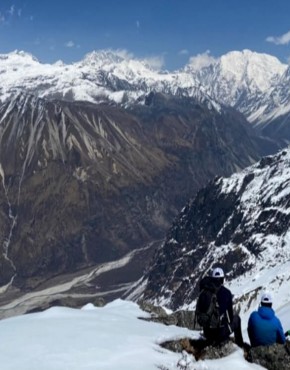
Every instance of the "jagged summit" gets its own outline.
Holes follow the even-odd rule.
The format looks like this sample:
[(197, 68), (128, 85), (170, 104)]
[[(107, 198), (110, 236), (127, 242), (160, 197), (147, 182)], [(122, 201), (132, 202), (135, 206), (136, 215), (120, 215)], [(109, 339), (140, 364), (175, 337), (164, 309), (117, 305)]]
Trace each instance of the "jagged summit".
[(80, 62), (84, 63), (87, 63), (91, 65), (95, 65), (99, 67), (103, 66), (107, 64), (119, 63), (123, 61), (129, 57), (125, 58), (126, 54), (121, 52), (121, 51), (106, 50), (94, 51), (85, 55), (84, 59)]
[[(217, 178), (197, 193), (196, 197), (192, 199), (182, 211), (171, 228), (164, 244), (160, 248), (149, 271), (144, 277), (146, 284), (145, 297), (173, 308), (193, 304), (198, 290), (198, 280), (215, 266), (222, 265), (227, 273), (228, 284), (239, 294), (238, 299), (243, 289), (243, 299), (249, 301), (249, 306), (262, 289), (270, 289), (275, 296), (287, 291), (287, 282), (290, 277), (290, 235), (289, 231), (290, 221), (290, 148), (273, 156), (265, 157), (256, 164), (228, 178)], [(285, 296), (285, 303), (288, 299), (288, 292)], [(248, 284), (243, 287), (245, 280)]]

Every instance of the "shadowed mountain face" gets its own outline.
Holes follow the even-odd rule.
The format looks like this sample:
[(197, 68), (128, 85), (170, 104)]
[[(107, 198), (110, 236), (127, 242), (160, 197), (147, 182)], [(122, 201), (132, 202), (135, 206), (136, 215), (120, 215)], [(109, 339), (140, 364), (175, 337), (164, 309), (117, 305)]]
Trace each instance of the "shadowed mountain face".
[[(280, 289), (288, 289), (290, 245), (289, 241), (290, 207), (289, 187), (290, 177), (290, 150), (285, 150), (274, 156), (265, 157), (257, 164), (227, 178), (217, 178), (198, 192), (177, 217), (168, 234), (165, 242), (158, 250), (144, 278), (147, 283), (144, 293), (146, 299), (157, 301), (175, 309), (185, 304), (190, 304), (196, 299), (200, 279), (216, 266), (222, 266), (227, 274), (227, 284), (244, 287), (244, 299), (250, 303), (256, 293), (263, 288), (259, 284), (259, 277), (268, 273), (271, 277), (265, 288), (276, 293)], [(247, 280), (249, 286), (244, 285)]]
[(216, 175), (227, 175), (250, 164), (266, 151), (272, 151), (277, 148), (258, 138), (241, 115), (232, 110), (217, 110), (210, 109), (193, 99), (176, 98), (159, 94), (151, 94), (143, 106), (135, 105), (125, 110), (115, 106), (73, 102), (49, 101), (22, 95), (0, 106), (0, 173), (1, 177), (0, 200), (1, 286), (10, 283), (21, 288), (31, 288), (51, 276), (117, 258), (131, 250), (162, 237), (176, 214), (194, 192)]

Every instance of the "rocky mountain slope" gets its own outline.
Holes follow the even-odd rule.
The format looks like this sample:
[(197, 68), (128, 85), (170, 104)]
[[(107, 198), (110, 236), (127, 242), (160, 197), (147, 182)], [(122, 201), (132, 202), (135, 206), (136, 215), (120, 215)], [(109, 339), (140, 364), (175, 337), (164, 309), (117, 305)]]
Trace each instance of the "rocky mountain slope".
[[(168, 160), (157, 147), (153, 147), (144, 133), (140, 123), (124, 111), (110, 107), (93, 105), (88, 103), (72, 104), (61, 102), (51, 102), (29, 96), (20, 95), (14, 100), (0, 106), (1, 128), (0, 134), (1, 192), (1, 241), (2, 251), (1, 260), (2, 266), (1, 283), (13, 282), (21, 285), (28, 278), (38, 276), (39, 278), (89, 265), (93, 262), (114, 259), (137, 245), (142, 240), (148, 240), (148, 232), (157, 238), (160, 231), (157, 227), (153, 229), (150, 219), (154, 219), (154, 197), (144, 200), (142, 194), (142, 186), (150, 188), (153, 178), (162, 172), (169, 164)], [(151, 207), (152, 213), (148, 212), (141, 221), (138, 217), (141, 205)], [(164, 227), (162, 216), (159, 223)]]
[(145, 100), (145, 105), (135, 104), (126, 109), (108, 104), (94, 104), (87, 102), (71, 102), (46, 100), (23, 94), (4, 102), (0, 107), (0, 165), (1, 182), (0, 195), (1, 285), (30, 289), (51, 276), (74, 271), (99, 263), (116, 259), (132, 250), (164, 236), (174, 217), (192, 194), (217, 174), (228, 175), (256, 161), (265, 150), (275, 150), (256, 135), (243, 116), (232, 110), (224, 108), (216, 110), (191, 98), (179, 98), (168, 95), (151, 93)]
[[(290, 148), (273, 156), (265, 157), (256, 164), (228, 178), (217, 178), (202, 189), (195, 196), (184, 208), (172, 226), (163, 245), (158, 249), (150, 267), (139, 286), (144, 288), (143, 295), (146, 299), (175, 308), (183, 306), (194, 306), (194, 301), (197, 295), (199, 280), (216, 266), (222, 266), (226, 273), (227, 283), (236, 295), (236, 301), (244, 311), (249, 310), (257, 302), (260, 292), (266, 289), (272, 292), (274, 299), (279, 296), (279, 308), (290, 300), (288, 285), (290, 277), (290, 231)], [(136, 289), (135, 294), (140, 296), (140, 290)]]

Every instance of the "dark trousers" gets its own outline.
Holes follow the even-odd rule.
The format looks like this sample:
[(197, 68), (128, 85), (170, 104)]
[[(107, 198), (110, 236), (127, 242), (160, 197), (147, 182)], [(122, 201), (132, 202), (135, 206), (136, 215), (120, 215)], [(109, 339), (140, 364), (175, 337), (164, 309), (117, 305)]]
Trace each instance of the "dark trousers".
[(218, 345), (225, 341), (229, 339), (230, 334), (233, 332), (234, 334), (235, 342), (238, 346), (243, 347), (243, 340), (241, 328), (241, 320), (239, 316), (240, 315), (235, 314), (231, 323), (224, 323), (223, 325), (216, 329), (208, 328), (203, 328), (204, 335), (207, 340), (208, 340), (209, 344), (216, 345)]
[(241, 327), (241, 320), (239, 315), (235, 314), (233, 317), (233, 322), (232, 320), (231, 326), (232, 330), (234, 333), (235, 342), (238, 346), (243, 347), (243, 339)]

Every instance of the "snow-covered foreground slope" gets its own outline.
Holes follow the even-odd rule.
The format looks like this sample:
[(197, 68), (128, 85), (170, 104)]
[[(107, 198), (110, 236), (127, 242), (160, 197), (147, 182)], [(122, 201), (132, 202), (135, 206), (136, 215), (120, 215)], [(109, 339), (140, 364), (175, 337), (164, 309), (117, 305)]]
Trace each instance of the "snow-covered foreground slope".
[[(181, 358), (180, 354), (173, 353), (160, 347), (158, 343), (171, 339), (183, 337), (196, 337), (198, 333), (181, 328), (159, 324), (138, 319), (147, 315), (134, 303), (117, 300), (102, 308), (96, 308), (91, 305), (87, 305), (81, 310), (67, 308), (55, 307), (41, 313), (35, 313), (8, 319), (0, 321), (0, 357), (1, 369), (10, 370), (132, 370), (148, 370), (161, 369), (176, 370), (180, 368), (176, 365)], [(195, 361), (192, 357), (188, 357), (189, 365), (187, 370), (218, 370), (261, 369), (261, 367), (244, 361), (242, 350), (237, 347), (236, 351), (224, 359), (216, 360)]]

